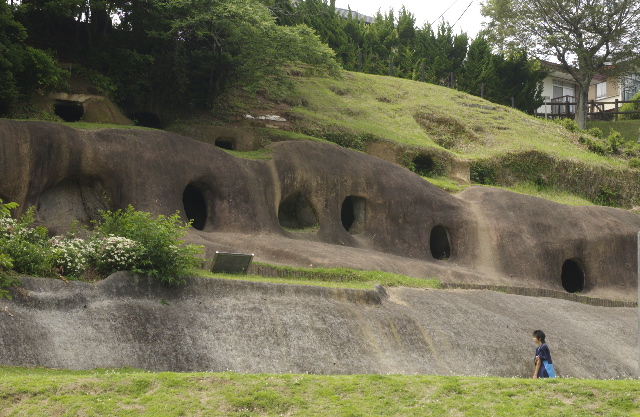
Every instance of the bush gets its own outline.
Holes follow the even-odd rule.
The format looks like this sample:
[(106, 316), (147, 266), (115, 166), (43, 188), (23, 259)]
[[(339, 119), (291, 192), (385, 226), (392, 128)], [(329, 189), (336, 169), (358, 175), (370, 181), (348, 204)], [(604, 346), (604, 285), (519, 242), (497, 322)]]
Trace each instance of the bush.
[(624, 139), (620, 133), (612, 129), (607, 139), (608, 143), (609, 151), (616, 154), (620, 152), (622, 147), (624, 144)]
[(83, 239), (72, 237), (65, 237), (57, 236), (50, 239), (51, 247), (51, 252), (52, 266), (57, 273), (62, 276), (79, 278), (86, 270), (92, 257), (92, 248), (90, 244)]
[(601, 139), (604, 137), (604, 133), (603, 133), (602, 129), (601, 129), (597, 127), (593, 127), (587, 130), (587, 134), (588, 134), (596, 138)]
[(107, 276), (114, 272), (122, 270), (133, 270), (136, 266), (143, 258), (145, 251), (141, 244), (125, 237), (110, 235), (106, 237), (94, 238), (92, 248), (93, 263), (100, 274)]
[(632, 168), (639, 169), (640, 167), (640, 158), (633, 158), (629, 160), (629, 166)]
[[(640, 92), (631, 99), (636, 101), (633, 103), (627, 103), (621, 106), (619, 110), (622, 111), (640, 111)], [(640, 119), (640, 113), (636, 113), (634, 114), (622, 114), (619, 116), (620, 120), (635, 120)]]
[(3, 253), (12, 259), (13, 269), (21, 273), (29, 275), (45, 275), (51, 272), (52, 267), (51, 263), (50, 248), (50, 244), (48, 241), (47, 230), (43, 227), (31, 227), (34, 220), (34, 209), (30, 208), (19, 220), (13, 219), (7, 216), (0, 217), (0, 245)]
[(603, 142), (597, 139), (586, 136), (581, 135), (578, 140), (581, 143), (585, 145), (589, 151), (602, 155), (606, 155), (609, 151), (609, 147)]
[(185, 234), (189, 224), (182, 223), (178, 213), (168, 217), (162, 216), (153, 219), (150, 213), (136, 211), (130, 206), (125, 210), (101, 212), (102, 220), (96, 221), (93, 235), (85, 239), (80, 238), (73, 232), (49, 239), (45, 227), (31, 227), (34, 220), (34, 208), (29, 209), (20, 219), (9, 218), (11, 209), (17, 207), (16, 203), (3, 204), (0, 199), (0, 283), (0, 296), (6, 296), (4, 277), (12, 270), (24, 274), (39, 276), (49, 276), (53, 275), (75, 278), (85, 278), (97, 272), (103, 277), (120, 270), (129, 270), (155, 277), (163, 282), (171, 284), (184, 283), (183, 277), (201, 262), (194, 256), (202, 251), (201, 246), (184, 244), (180, 237)]
[[(105, 239), (115, 236), (124, 237), (142, 246), (138, 258), (131, 269), (135, 272), (152, 276), (167, 284), (179, 284), (184, 282), (183, 277), (199, 264), (199, 260), (194, 256), (202, 251), (202, 247), (195, 245), (187, 245), (180, 239), (186, 232), (189, 225), (182, 222), (178, 213), (167, 217), (161, 215), (154, 219), (146, 212), (136, 211), (131, 205), (125, 210), (101, 212), (102, 219), (95, 222), (95, 232), (97, 237)], [(124, 245), (124, 241), (120, 242)]]
[(566, 129), (571, 132), (576, 132), (580, 131), (580, 129), (577, 123), (572, 119), (567, 118), (563, 118), (561, 119), (554, 119), (555, 122)]

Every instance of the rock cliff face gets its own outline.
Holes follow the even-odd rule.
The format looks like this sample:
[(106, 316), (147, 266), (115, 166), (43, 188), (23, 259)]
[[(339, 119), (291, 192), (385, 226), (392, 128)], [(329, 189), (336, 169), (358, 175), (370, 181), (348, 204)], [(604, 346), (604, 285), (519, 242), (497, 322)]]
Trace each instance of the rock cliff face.
[(120, 272), (97, 284), (25, 277), (22, 289), (29, 297), (17, 297), (12, 301), (0, 300), (0, 364), (78, 369), (133, 367), (157, 371), (216, 371), (336, 374), (404, 374), (532, 376), (535, 346), (531, 340), (532, 329), (545, 329), (557, 373), (564, 377), (593, 378), (634, 378), (637, 367), (635, 309), (594, 307), (569, 301), (518, 296), (486, 291), (452, 291), (397, 288), (370, 290), (352, 290), (217, 279), (189, 278), (185, 286), (170, 289), (151, 279)]
[(172, 214), (178, 211), (194, 220), (195, 229), (189, 238), (214, 250), (256, 253), (256, 260), (296, 265), (343, 266), (383, 270), (450, 281), (527, 286), (582, 292), (587, 295), (634, 299), (636, 286), (636, 233), (640, 228), (640, 217), (626, 211), (601, 207), (573, 207), (487, 187), (471, 187), (457, 196), (448, 195), (407, 170), (367, 155), (319, 142), (282, 142), (271, 145), (271, 160), (251, 160), (235, 157), (214, 146), (169, 133), (149, 130), (110, 129), (86, 131), (43, 122), (20, 122), (1, 120), (0, 125), (0, 199), (20, 203), (20, 211), (35, 205), (38, 220), (55, 230), (63, 230), (73, 219), (86, 223), (101, 209), (133, 207), (157, 214)]

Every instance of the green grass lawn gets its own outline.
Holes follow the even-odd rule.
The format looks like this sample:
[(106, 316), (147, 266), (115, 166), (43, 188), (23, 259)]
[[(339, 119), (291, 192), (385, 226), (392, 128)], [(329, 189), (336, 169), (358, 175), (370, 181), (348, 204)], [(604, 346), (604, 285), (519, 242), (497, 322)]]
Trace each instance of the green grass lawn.
[(583, 380), (571, 379), (535, 380), (518, 378), (375, 375), (335, 375), (329, 376), (290, 374), (176, 373), (167, 372), (153, 373), (130, 369), (74, 371), (33, 368), (0, 367), (0, 416), (324, 416), (607, 416), (640, 416), (640, 382), (633, 380)]

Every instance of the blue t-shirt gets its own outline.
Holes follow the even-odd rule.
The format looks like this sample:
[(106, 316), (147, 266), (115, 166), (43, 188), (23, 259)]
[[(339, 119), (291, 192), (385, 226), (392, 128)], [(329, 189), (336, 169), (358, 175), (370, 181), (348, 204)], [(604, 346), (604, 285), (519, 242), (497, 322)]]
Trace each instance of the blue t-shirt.
[[(537, 347), (536, 350), (535, 356), (539, 357), (541, 361), (547, 361), (550, 365), (552, 362), (550, 351), (547, 345), (544, 343)], [(542, 363), (538, 372), (538, 378), (549, 378), (549, 374)]]

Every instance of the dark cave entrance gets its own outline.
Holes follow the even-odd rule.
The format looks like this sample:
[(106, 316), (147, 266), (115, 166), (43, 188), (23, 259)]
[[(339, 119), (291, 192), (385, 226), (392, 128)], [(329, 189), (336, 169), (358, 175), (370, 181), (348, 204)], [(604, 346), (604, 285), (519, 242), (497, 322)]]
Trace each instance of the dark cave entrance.
[(215, 146), (226, 150), (235, 150), (235, 142), (234, 138), (222, 137), (220, 137), (215, 140)]
[(562, 285), (565, 290), (570, 293), (581, 292), (584, 288), (585, 275), (582, 267), (579, 261), (574, 259), (569, 259), (564, 262), (562, 268), (562, 273), (561, 277), (562, 281)]
[(318, 218), (315, 210), (306, 198), (303, 197), (301, 193), (295, 193), (286, 198), (280, 205), (278, 209), (278, 220), (282, 228), (301, 230), (302, 229), (317, 227), (318, 225)]
[(428, 155), (417, 155), (413, 160), (413, 167), (415, 173), (421, 176), (430, 176), (434, 174), (434, 161), (432, 157)]
[(159, 116), (153, 113), (149, 112), (137, 112), (129, 115), (128, 117), (135, 122), (135, 125), (145, 127), (158, 129), (162, 129), (162, 124)]
[(54, 100), (54, 113), (66, 122), (76, 122), (81, 120), (84, 115), (84, 108), (82, 103), (77, 101), (63, 100)]
[(430, 236), (430, 250), (433, 258), (440, 260), (445, 260), (451, 257), (451, 250), (449, 234), (448, 230), (443, 226), (437, 225), (432, 228)]
[(202, 191), (197, 187), (189, 183), (186, 187), (183, 193), (183, 205), (185, 214), (188, 220), (192, 220), (192, 227), (198, 230), (203, 230), (206, 224), (208, 213), (206, 201)]
[(365, 212), (366, 204), (364, 198), (355, 196), (348, 196), (343, 202), (341, 210), (341, 221), (345, 230), (351, 234), (358, 234), (363, 232), (365, 228), (365, 218), (366, 210)]

